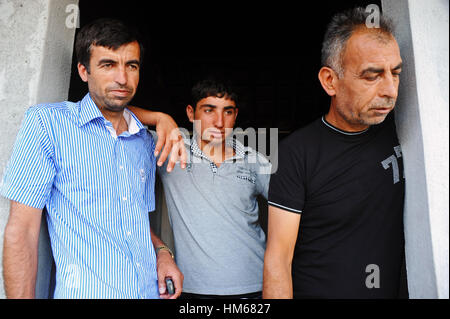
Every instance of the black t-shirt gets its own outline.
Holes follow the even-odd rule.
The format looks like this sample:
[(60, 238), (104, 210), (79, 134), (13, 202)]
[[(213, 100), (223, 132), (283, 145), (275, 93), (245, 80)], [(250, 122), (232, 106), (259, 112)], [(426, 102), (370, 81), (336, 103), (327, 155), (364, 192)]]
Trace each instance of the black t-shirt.
[(363, 132), (349, 133), (335, 128), (322, 117), (287, 137), (280, 143), (278, 168), (271, 178), (269, 190), (269, 204), (294, 213), (301, 213), (300, 226), (293, 259), (292, 269), (294, 298), (397, 298), (399, 290), (400, 273), (404, 251), (403, 217), (404, 181), (402, 156), (397, 136), (393, 113), (381, 124), (372, 126)]

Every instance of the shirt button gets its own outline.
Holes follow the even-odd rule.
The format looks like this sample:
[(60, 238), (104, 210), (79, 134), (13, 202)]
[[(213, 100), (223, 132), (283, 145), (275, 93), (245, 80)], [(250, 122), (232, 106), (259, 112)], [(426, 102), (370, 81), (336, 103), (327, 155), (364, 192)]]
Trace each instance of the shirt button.
[(122, 199), (124, 200), (122, 201), (126, 201), (127, 199), (127, 197), (125, 195)]
[(131, 232), (129, 230), (127, 233), (128, 236), (131, 236)]
[(119, 166), (120, 170), (123, 170), (124, 167), (121, 165)]

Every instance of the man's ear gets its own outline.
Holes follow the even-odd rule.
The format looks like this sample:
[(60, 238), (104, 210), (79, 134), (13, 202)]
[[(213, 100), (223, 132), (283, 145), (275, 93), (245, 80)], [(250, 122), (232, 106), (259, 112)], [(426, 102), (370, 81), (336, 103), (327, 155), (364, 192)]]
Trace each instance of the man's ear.
[(333, 69), (323, 66), (320, 70), (318, 74), (318, 77), (321, 84), (323, 88), (329, 96), (334, 96), (336, 95), (336, 91), (338, 78), (337, 74), (335, 73)]
[(88, 80), (88, 73), (89, 73), (87, 69), (83, 64), (79, 63), (77, 65), (79, 75), (82, 80), (82, 81), (87, 82)]
[(194, 112), (195, 112), (193, 107), (190, 105), (189, 104), (186, 108), (186, 113), (188, 117), (189, 121), (193, 123), (194, 119)]

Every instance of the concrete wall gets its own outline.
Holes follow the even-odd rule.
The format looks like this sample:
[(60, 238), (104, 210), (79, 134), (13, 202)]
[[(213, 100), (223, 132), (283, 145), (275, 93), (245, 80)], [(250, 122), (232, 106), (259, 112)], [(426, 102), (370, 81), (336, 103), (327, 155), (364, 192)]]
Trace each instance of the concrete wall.
[(406, 258), (409, 294), (411, 298), (449, 298), (449, 232), (449, 56), (449, 0), (382, 0), (382, 11), (391, 17), (397, 24), (395, 33), (400, 47), (405, 68), (401, 76), (400, 91), (396, 115), (398, 132), (404, 158), (406, 185), (405, 221)]
[[(0, 172), (2, 176), (11, 152), (13, 144), (25, 111), (28, 107), (36, 103), (66, 100), (68, 95), (74, 36), (75, 30), (69, 16), (73, 11), (66, 12), (67, 5), (78, 4), (78, 0), (0, 0), (0, 117), (2, 121), (0, 128)], [(44, 235), (40, 239), (40, 271), (37, 284), (37, 297), (47, 298), (48, 293), (48, 280), (51, 268), (48, 248), (45, 237), (47, 232), (40, 232)], [(0, 198), (0, 250), (2, 250), (4, 228), (8, 218), (9, 204), (7, 200)], [(3, 280), (0, 276), (0, 297), (4, 299)], [(46, 225), (43, 223), (44, 230)]]

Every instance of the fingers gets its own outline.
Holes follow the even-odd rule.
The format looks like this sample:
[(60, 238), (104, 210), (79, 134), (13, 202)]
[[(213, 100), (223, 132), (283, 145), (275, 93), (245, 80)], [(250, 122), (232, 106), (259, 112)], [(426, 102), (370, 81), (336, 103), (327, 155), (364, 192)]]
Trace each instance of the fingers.
[(180, 165), (182, 169), (184, 169), (186, 168), (187, 158), (187, 154), (186, 147), (185, 147), (183, 139), (181, 139), (178, 143), (180, 144), (180, 148), (179, 155)]
[(164, 298), (164, 296), (167, 297), (168, 295), (166, 287), (165, 278), (166, 277), (162, 274), (159, 274), (158, 272), (158, 285), (160, 297), (164, 299), (168, 299), (166, 298)]
[[(183, 282), (184, 278), (183, 274), (178, 270), (172, 275), (174, 276), (165, 277), (161, 276), (161, 278), (158, 274), (158, 286), (161, 300), (162, 299), (176, 299), (181, 295)], [(167, 288), (165, 280), (167, 278), (171, 278), (174, 286), (175, 290), (174, 294), (169, 294), (169, 292)]]
[(160, 154), (157, 164), (158, 166), (162, 166), (165, 161), (168, 160), (167, 167), (167, 172), (171, 172), (174, 168), (177, 162), (179, 162), (182, 169), (186, 168), (187, 158), (187, 153), (182, 136), (178, 128), (176, 128), (171, 131), (171, 133), (166, 135), (164, 132), (157, 132), (158, 138), (158, 142), (155, 148), (155, 155)]
[(172, 278), (172, 280), (174, 284), (175, 290), (175, 294), (172, 295), (170, 299), (174, 299), (178, 298), (181, 294), (182, 290), (184, 277), (182, 273), (180, 272), (179, 271), (179, 275)]
[(167, 172), (171, 172), (175, 166), (177, 162), (180, 162), (180, 166), (183, 170), (186, 166), (187, 158), (187, 154), (186, 149), (184, 145), (184, 142), (185, 141), (181, 140), (173, 144), (171, 153), (167, 166)]
[(171, 151), (173, 142), (169, 139), (166, 139), (164, 143), (164, 147), (158, 160), (158, 161), (157, 165), (160, 166), (164, 165), (163, 164), (166, 160)]
[(164, 144), (165, 138), (164, 133), (158, 132), (157, 133), (158, 137), (158, 141), (155, 147), (154, 154), (155, 158), (160, 153), (162, 148)]

